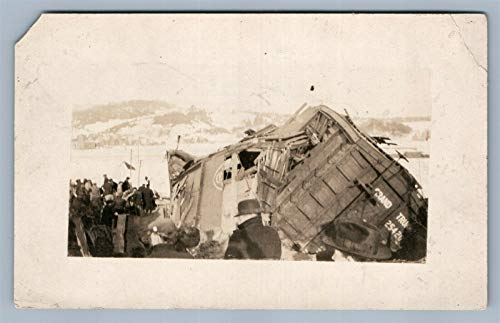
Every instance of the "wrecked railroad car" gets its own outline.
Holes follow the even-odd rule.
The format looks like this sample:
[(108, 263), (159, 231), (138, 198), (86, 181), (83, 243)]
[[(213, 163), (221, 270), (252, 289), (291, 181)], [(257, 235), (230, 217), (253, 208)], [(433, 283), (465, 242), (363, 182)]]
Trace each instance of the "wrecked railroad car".
[(379, 146), (380, 142), (359, 130), (348, 115), (342, 115), (325, 106), (309, 107), (303, 106), (284, 124), (278, 127), (271, 125), (258, 131), (249, 130), (241, 141), (200, 159), (189, 158), (175, 151), (169, 152), (170, 160), (176, 161), (176, 173), (171, 178), (172, 217), (179, 224), (194, 225), (211, 236), (223, 240), (233, 231), (238, 202), (254, 197), (259, 200), (263, 211), (270, 219), (269, 224), (278, 230), (283, 245), (298, 252), (316, 254), (329, 250), (339, 250), (362, 260), (397, 261), (422, 261), (426, 255), (427, 217), (427, 201), (418, 182), (399, 161), (406, 158), (401, 153), (398, 159), (390, 156)]

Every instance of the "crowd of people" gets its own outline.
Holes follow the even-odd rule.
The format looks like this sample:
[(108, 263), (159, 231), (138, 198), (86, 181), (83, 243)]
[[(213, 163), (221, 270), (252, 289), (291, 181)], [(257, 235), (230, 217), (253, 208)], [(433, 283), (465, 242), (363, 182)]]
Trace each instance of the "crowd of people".
[[(264, 226), (259, 204), (257, 200), (248, 200), (239, 202), (237, 220), (238, 227), (229, 239), (228, 244), (221, 245), (211, 240), (201, 241), (200, 231), (196, 227), (176, 226), (172, 220), (160, 212), (154, 212), (154, 216), (141, 218), (150, 214), (156, 209), (157, 196), (150, 187), (150, 182), (146, 176), (144, 184), (137, 188), (133, 186), (128, 176), (123, 182), (118, 183), (105, 175), (103, 184), (99, 186), (90, 179), (70, 181), (69, 209), (68, 256), (116, 257), (188, 258), (212, 258), (239, 259), (279, 259), (281, 254), (280, 240), (276, 231), (268, 226)], [(127, 241), (127, 227), (137, 232), (131, 241)], [(130, 222), (132, 217), (144, 220)]]
[[(166, 216), (166, 212), (156, 212), (158, 195), (150, 187), (150, 180), (146, 177), (144, 183), (138, 188), (133, 186), (129, 177), (118, 183), (104, 174), (103, 184), (99, 186), (90, 179), (70, 181), (69, 208), (68, 256), (117, 257), (178, 258), (223, 259), (280, 259), (282, 254), (281, 240), (277, 231), (269, 225), (269, 218), (263, 217), (259, 201), (254, 199), (245, 200), (238, 202), (238, 212), (235, 216), (235, 229), (224, 244), (207, 236), (202, 239), (199, 229), (191, 226), (176, 226), (170, 217)], [(332, 261), (335, 250), (329, 250), (316, 255), (316, 260)], [(136, 232), (128, 242), (127, 228), (133, 228)], [(130, 222), (132, 216), (143, 220)], [(336, 258), (342, 258), (338, 254)]]
[(141, 216), (151, 214), (157, 207), (156, 201), (159, 196), (150, 188), (150, 180), (146, 176), (143, 184), (137, 188), (133, 186), (129, 177), (117, 183), (107, 175), (103, 175), (104, 179), (102, 185), (98, 186), (98, 184), (89, 179), (79, 179), (70, 182), (69, 206), (69, 254), (76, 256), (116, 256), (125, 254), (125, 245), (124, 236), (126, 228), (127, 215)]

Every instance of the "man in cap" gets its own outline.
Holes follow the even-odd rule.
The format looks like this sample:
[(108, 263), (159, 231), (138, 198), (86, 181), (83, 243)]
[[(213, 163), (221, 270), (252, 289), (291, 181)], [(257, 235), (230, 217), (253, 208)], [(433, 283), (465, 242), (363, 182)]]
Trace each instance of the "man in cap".
[(153, 226), (152, 231), (150, 235), (150, 243), (152, 247), (153, 247), (159, 244), (163, 243), (163, 239), (159, 232), (158, 233), (158, 228), (155, 226)]
[(146, 257), (151, 258), (174, 258), (193, 259), (193, 257), (188, 250), (197, 246), (200, 241), (200, 233), (198, 229), (194, 227), (188, 227), (180, 228), (173, 234), (168, 235), (159, 233), (157, 228), (153, 226), (153, 231), (156, 230), (160, 237), (162, 242), (154, 244), (153, 239), (153, 234), (151, 237), (151, 244), (152, 246), (151, 253)]
[(281, 255), (281, 242), (277, 231), (268, 226), (264, 226), (261, 214), (260, 202), (256, 199), (242, 200), (238, 205), (238, 214), (236, 215), (238, 224), (237, 228), (230, 237), (224, 258), (227, 259), (280, 259)]

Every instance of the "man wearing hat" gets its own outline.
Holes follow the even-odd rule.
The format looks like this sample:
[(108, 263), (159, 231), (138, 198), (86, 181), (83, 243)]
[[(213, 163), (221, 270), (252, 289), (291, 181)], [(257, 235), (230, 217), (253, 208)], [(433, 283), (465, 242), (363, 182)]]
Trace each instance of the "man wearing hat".
[(226, 259), (280, 259), (281, 255), (281, 242), (277, 231), (268, 226), (264, 226), (262, 220), (260, 204), (258, 200), (254, 199), (242, 200), (238, 205), (238, 213), (236, 216), (238, 220), (238, 226), (231, 236), (224, 257)]
[(157, 245), (163, 243), (163, 239), (161, 235), (158, 231), (158, 228), (155, 226), (153, 226), (152, 231), (150, 235), (150, 243), (152, 247), (156, 246)]
[(156, 233), (161, 239), (154, 241), (152, 234), (151, 241), (152, 248), (151, 253), (146, 257), (151, 258), (174, 258), (193, 259), (193, 257), (188, 250), (197, 246), (200, 241), (200, 231), (194, 227), (185, 227), (179, 228), (174, 234), (164, 234), (158, 231), (156, 225), (153, 229), (153, 234), (156, 228)]

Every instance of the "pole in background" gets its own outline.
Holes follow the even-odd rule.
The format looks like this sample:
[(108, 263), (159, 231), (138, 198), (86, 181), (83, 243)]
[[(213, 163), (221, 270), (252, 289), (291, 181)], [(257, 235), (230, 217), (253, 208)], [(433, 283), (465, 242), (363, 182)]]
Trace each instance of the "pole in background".
[(182, 136), (178, 135), (177, 140), (176, 149), (175, 147), (175, 152), (177, 152), (179, 145), (181, 137)]
[(172, 186), (170, 178), (170, 165), (169, 160), (170, 162), (170, 156), (167, 149), (165, 156), (166, 164), (166, 169), (168, 185), (167, 186), (168, 190), (167, 194), (169, 199), (171, 198)]
[(140, 186), (140, 174), (141, 170), (142, 160), (139, 160), (138, 174), (137, 179), (137, 188), (141, 187)]
[(140, 186), (140, 175), (142, 160), (140, 160), (140, 155), (139, 150), (140, 146), (140, 142), (138, 142), (137, 145), (137, 157), (139, 164), (138, 170), (137, 183), (137, 188), (141, 187)]
[[(130, 158), (129, 162), (131, 166), (132, 164), (132, 149), (130, 149)], [(129, 177), (131, 177), (131, 174), (132, 170), (133, 169), (129, 168)]]

